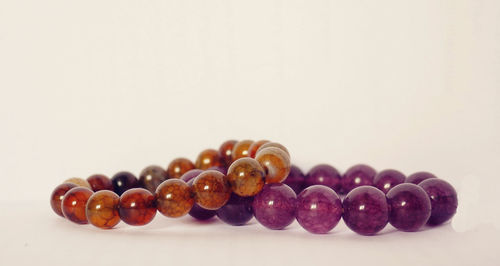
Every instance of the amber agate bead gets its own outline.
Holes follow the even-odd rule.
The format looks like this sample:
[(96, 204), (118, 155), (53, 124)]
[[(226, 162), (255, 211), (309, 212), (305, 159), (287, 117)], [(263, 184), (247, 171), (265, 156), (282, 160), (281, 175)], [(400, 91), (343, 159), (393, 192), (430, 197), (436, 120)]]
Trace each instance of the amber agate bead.
[(107, 190), (103, 190), (95, 193), (89, 198), (86, 207), (86, 216), (89, 223), (99, 228), (108, 229), (112, 228), (120, 222), (120, 219), (118, 211), (119, 205), (119, 196), (115, 193), (111, 191)]
[(243, 140), (238, 142), (237, 142), (234, 147), (232, 153), (232, 160), (233, 162), (240, 158), (247, 157), (249, 157), (249, 150), (250, 146), (255, 142), (251, 140)]
[(257, 153), (266, 148), (273, 147), (278, 148), (282, 150), (289, 156), (290, 156), (290, 154), (287, 148), (281, 144), (280, 143), (272, 142), (268, 142), (260, 146), (256, 153)]
[(102, 190), (113, 190), (113, 187), (111, 181), (107, 176), (100, 174), (96, 174), (87, 178), (87, 181), (90, 185), (93, 191), (96, 192)]
[(207, 149), (203, 151), (198, 155), (198, 156), (195, 163), (196, 168), (199, 169), (205, 170), (212, 167), (219, 166), (221, 165), (220, 159), (217, 151), (213, 149)]
[(232, 191), (236, 194), (240, 196), (246, 197), (255, 195), (261, 191), (265, 183), (265, 172), (261, 165), (255, 159), (249, 158), (241, 158), (232, 163), (228, 171), (227, 179), (231, 187)]
[(189, 212), (193, 206), (194, 202), (194, 195), (192, 194), (190, 186), (184, 181), (180, 179), (169, 179), (161, 184), (157, 189), (156, 194), (156, 202), (158, 211), (164, 215), (168, 217), (179, 217), (183, 216)]
[(145, 189), (141, 188), (134, 188), (128, 190), (122, 194), (120, 198), (119, 209), (119, 214), (121, 219), (126, 223), (130, 225), (143, 225), (147, 224), (152, 221), (152, 220), (156, 214), (155, 197), (152, 193)]
[(168, 178), (179, 178), (185, 173), (190, 170), (195, 169), (195, 165), (189, 159), (185, 158), (177, 158), (170, 162), (170, 163), (167, 168), (167, 174)]
[(219, 154), (220, 160), (223, 166), (227, 168), (228, 167), (229, 167), (232, 162), (232, 151), (234, 147), (237, 142), (236, 140), (227, 140), (229, 141), (225, 141), (220, 147), (218, 152)]
[(155, 192), (157, 188), (161, 183), (167, 179), (167, 173), (162, 167), (154, 165), (152, 165), (147, 167), (142, 170), (139, 176), (139, 185), (143, 188), (147, 189), (148, 190), (152, 193), (156, 193)]
[(268, 147), (258, 152), (255, 159), (259, 162), (264, 169), (266, 174), (266, 183), (279, 183), (286, 179), (290, 171), (291, 167), (290, 159), (286, 152), (281, 149), (274, 147)]
[(87, 202), (89, 198), (93, 193), (90, 189), (83, 187), (75, 187), (68, 191), (64, 197), (61, 204), (63, 213), (66, 218), (71, 221), (78, 224), (86, 224), (88, 223), (85, 212)]
[(51, 206), (54, 212), (60, 216), (64, 217), (61, 207), (61, 203), (66, 193), (71, 189), (75, 187), (77, 187), (77, 185), (70, 183), (63, 183), (55, 188), (52, 193), (51, 196), (50, 200)]
[(70, 183), (74, 184), (78, 186), (84, 187), (90, 189), (92, 189), (88, 181), (84, 179), (75, 177), (74, 178), (70, 178), (64, 181), (63, 183)]
[(248, 150), (249, 157), (254, 158), (255, 158), (257, 151), (261, 146), (269, 142), (268, 140), (260, 140), (251, 144)]
[(196, 177), (193, 183), (192, 188), (193, 192), (195, 196), (196, 203), (203, 208), (210, 210), (214, 210), (218, 209), (223, 206), (230, 199), (231, 190), (225, 176), (221, 172), (214, 170), (207, 170), (202, 173)]

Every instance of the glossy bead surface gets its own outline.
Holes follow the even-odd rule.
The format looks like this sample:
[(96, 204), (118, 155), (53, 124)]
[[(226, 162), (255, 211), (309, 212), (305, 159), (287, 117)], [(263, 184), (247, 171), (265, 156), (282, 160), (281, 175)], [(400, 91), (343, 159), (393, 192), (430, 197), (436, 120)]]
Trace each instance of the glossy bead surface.
[(341, 176), (339, 172), (333, 167), (327, 164), (321, 164), (315, 166), (309, 170), (305, 179), (305, 187), (316, 185), (323, 185), (331, 188), (336, 192), (340, 192), (341, 188)]
[(441, 179), (433, 178), (432, 179), (428, 179), (420, 183), (419, 186), (422, 187), (427, 194), (430, 199), (431, 205), (431, 215), (427, 223), (427, 224), (432, 226), (441, 224), (451, 219), (455, 215), (458, 205), (457, 193), (451, 184)]
[(304, 189), (297, 197), (297, 220), (303, 228), (312, 233), (324, 234), (332, 230), (338, 223), (342, 216), (342, 204), (340, 199), (336, 192), (332, 189), (323, 185), (314, 185)]
[(77, 187), (77, 185), (70, 183), (63, 183), (56, 187), (53, 191), (50, 198), (50, 203), (53, 210), (56, 214), (62, 217), (64, 217), (61, 207), (61, 203), (63, 199), (65, 194), (71, 189)]
[(159, 166), (153, 165), (147, 167), (142, 170), (139, 176), (139, 186), (148, 190), (152, 193), (155, 193), (156, 189), (161, 183), (167, 179), (167, 173), (164, 169)]
[(228, 140), (221, 144), (218, 151), (221, 162), (224, 167), (228, 168), (232, 162), (233, 161), (232, 156), (232, 152), (234, 147), (237, 142), (236, 140)]
[[(209, 210), (205, 209), (198, 205), (199, 204), (194, 203), (194, 204), (190, 211), (189, 210), (189, 215), (194, 218), (201, 221), (207, 220), (215, 216), (216, 215), (216, 211), (214, 210)], [(192, 189), (192, 185), (194, 181), (194, 179), (190, 179), (188, 183), (188, 184)]]
[(248, 150), (248, 153), (249, 157), (254, 158), (255, 158), (257, 151), (261, 146), (271, 141), (265, 140), (260, 140), (251, 144)]
[(75, 177), (71, 178), (70, 178), (64, 181), (63, 183), (70, 183), (74, 184), (78, 186), (84, 187), (90, 189), (92, 189), (90, 185), (87, 180), (81, 178)]
[(195, 168), (205, 170), (212, 167), (221, 165), (220, 159), (218, 153), (218, 151), (213, 149), (206, 149), (199, 154), (196, 160), (195, 164)]
[(258, 152), (255, 159), (261, 164), (265, 171), (266, 177), (266, 183), (279, 183), (286, 179), (290, 171), (291, 165), (289, 156), (282, 150), (278, 148), (274, 147), (269, 147)]
[(116, 174), (111, 178), (111, 180), (113, 187), (113, 191), (119, 195), (119, 196), (123, 194), (126, 191), (133, 188), (137, 188), (138, 186), (138, 180), (132, 173), (124, 171)]
[(89, 223), (99, 228), (108, 229), (112, 228), (120, 222), (120, 218), (118, 210), (119, 208), (119, 196), (115, 193), (111, 191), (107, 190), (103, 190), (95, 193), (89, 198), (86, 207), (86, 216)]
[(341, 180), (342, 186), (342, 193), (347, 194), (353, 189), (357, 187), (366, 185), (370, 186), (373, 185), (373, 180), (376, 173), (375, 169), (367, 165), (361, 164), (353, 166), (346, 171), (343, 176)]
[(232, 153), (232, 160), (233, 162), (240, 158), (249, 157), (249, 150), (250, 146), (255, 142), (251, 140), (243, 140), (238, 142), (237, 142), (234, 147)]
[(221, 166), (213, 166), (215, 167), (211, 167), (206, 170), (215, 170), (220, 172), (224, 174), (225, 175), (227, 175), (227, 169), (225, 167)]
[(95, 174), (87, 178), (87, 182), (90, 184), (92, 190), (95, 192), (102, 190), (113, 190), (113, 186), (110, 179), (106, 176), (101, 174)]
[(396, 228), (403, 231), (416, 231), (422, 227), (428, 220), (431, 214), (431, 204), (429, 198), (424, 190), (417, 185), (410, 183), (404, 183), (394, 186), (387, 194), (387, 202), (391, 210), (389, 218), (389, 222)]
[(373, 185), (379, 189), (386, 194), (390, 189), (399, 184), (404, 183), (405, 179), (405, 175), (397, 170), (388, 169), (380, 172), (376, 174), (373, 181)]
[(91, 190), (85, 187), (76, 187), (69, 190), (65, 195), (62, 201), (61, 206), (64, 217), (73, 222), (79, 224), (88, 224), (85, 211), (87, 202), (90, 197), (93, 193)]
[(290, 172), (286, 179), (282, 182), (287, 185), (294, 190), (295, 193), (298, 194), (305, 188), (305, 179), (306, 177), (301, 170), (297, 166), (293, 165), (291, 165)]
[(197, 169), (193, 169), (185, 173), (180, 179), (186, 182), (187, 183), (191, 180), (193, 179), (203, 172), (204, 170)]
[(195, 196), (196, 203), (205, 209), (214, 210), (218, 209), (224, 205), (230, 198), (231, 190), (227, 181), (225, 175), (215, 170), (207, 170), (200, 174), (195, 178), (192, 186), (192, 190)]
[(423, 181), (432, 178), (437, 178), (434, 174), (427, 172), (417, 172), (410, 175), (406, 178), (405, 183), (409, 183), (418, 184)]
[(136, 226), (143, 225), (147, 224), (152, 221), (156, 214), (155, 197), (152, 193), (145, 189), (141, 188), (135, 188), (125, 191), (120, 197), (119, 210), (120, 218), (127, 224)]
[(169, 178), (179, 178), (185, 173), (188, 171), (196, 168), (194, 164), (189, 159), (185, 158), (177, 158), (170, 162), (170, 163), (167, 167), (166, 174), (168, 179)]
[(237, 226), (245, 224), (253, 218), (253, 212), (252, 207), (253, 197), (241, 197), (233, 193), (232, 193), (230, 198), (228, 202), (222, 207), (216, 211), (217, 216), (223, 221), (228, 224)]
[(280, 183), (274, 183), (272, 184), (266, 184), (260, 193), (255, 196), (252, 206), (256, 219), (264, 226), (270, 229), (277, 230), (282, 229), (291, 224), (294, 220), (296, 216), (296, 208), (297, 200), (295, 192), (291, 188), (284, 184)]
[(191, 189), (188, 184), (184, 181), (179, 179), (169, 179), (161, 184), (157, 189), (156, 194), (156, 205), (159, 212), (168, 217), (180, 217), (186, 215), (190, 211), (193, 206), (194, 202), (194, 198), (192, 194)]
[(273, 147), (278, 148), (282, 150), (289, 156), (290, 156), (290, 154), (287, 148), (283, 145), (279, 143), (275, 142), (267, 142), (259, 147), (256, 153), (258, 153), (262, 150), (266, 148)]
[(364, 235), (373, 235), (382, 230), (388, 222), (389, 216), (389, 207), (386, 200), (385, 194), (375, 187), (369, 186), (362, 186), (354, 189), (347, 194), (343, 202), (343, 209), (344, 207), (343, 218), (345, 223), (350, 229), (359, 234)]
[(265, 183), (265, 174), (264, 170), (257, 160), (248, 157), (246, 158), (241, 158), (232, 163), (228, 171), (227, 179), (230, 185), (233, 192), (240, 196), (244, 197), (253, 196), (260, 192)]

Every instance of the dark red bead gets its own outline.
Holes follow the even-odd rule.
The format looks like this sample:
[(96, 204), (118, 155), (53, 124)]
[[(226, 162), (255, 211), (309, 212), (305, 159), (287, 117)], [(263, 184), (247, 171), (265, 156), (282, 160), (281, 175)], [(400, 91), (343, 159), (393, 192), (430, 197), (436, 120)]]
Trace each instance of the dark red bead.
[(222, 165), (226, 168), (228, 168), (231, 164), (233, 160), (232, 156), (232, 152), (234, 147), (237, 142), (236, 140), (227, 140), (229, 141), (225, 141), (220, 147), (218, 151), (220, 160), (221, 160)]
[(427, 221), (431, 214), (431, 203), (425, 191), (417, 185), (410, 183), (404, 183), (394, 186), (387, 194), (387, 201), (391, 211), (389, 218), (389, 222), (396, 228), (403, 231), (418, 231)]
[(305, 179), (305, 187), (316, 185), (323, 185), (329, 187), (335, 191), (340, 193), (341, 185), (341, 176), (339, 172), (333, 167), (329, 165), (325, 164), (321, 164), (315, 166), (309, 170)]
[(96, 192), (102, 190), (113, 190), (113, 186), (111, 181), (107, 176), (100, 174), (95, 174), (87, 178), (87, 181), (90, 185), (93, 191)]
[(130, 225), (143, 225), (147, 224), (152, 221), (156, 214), (155, 196), (147, 190), (142, 188), (134, 188), (128, 190), (122, 194), (120, 198), (119, 209), (120, 218), (126, 223)]
[(434, 174), (427, 172), (417, 172), (413, 174), (412, 174), (406, 178), (405, 183), (410, 183), (417, 184), (417, 185), (421, 182), (427, 179), (433, 178), (437, 178)]
[(382, 230), (388, 222), (389, 216), (389, 207), (386, 200), (385, 194), (375, 187), (369, 186), (362, 186), (354, 189), (348, 193), (344, 199), (343, 204), (344, 211), (343, 218), (347, 226), (356, 233), (363, 235), (373, 235)]
[(379, 189), (386, 194), (390, 189), (399, 184), (404, 183), (405, 179), (405, 175), (397, 170), (388, 169), (380, 172), (376, 174), (373, 181), (373, 185)]
[(58, 215), (62, 217), (64, 217), (61, 207), (61, 203), (66, 193), (71, 189), (75, 187), (77, 187), (77, 185), (70, 183), (63, 183), (55, 188), (52, 193), (50, 199), (51, 206), (54, 212)]
[(92, 196), (93, 192), (89, 189), (84, 187), (74, 187), (66, 193), (62, 201), (61, 206), (64, 217), (73, 222), (79, 224), (87, 224), (88, 222), (86, 215), (86, 206), (88, 199)]
[(453, 187), (447, 182), (443, 180), (435, 178), (431, 178), (433, 179), (428, 179), (420, 183), (419, 186), (423, 188), (427, 194), (430, 199), (431, 205), (431, 215), (427, 223), (430, 225), (438, 225), (443, 223), (451, 219), (455, 215), (458, 205), (457, 193)]
[(138, 180), (132, 173), (123, 171), (116, 174), (111, 179), (113, 187), (113, 191), (119, 195), (121, 195), (126, 191), (133, 188), (137, 188), (139, 185)]
[(373, 180), (376, 173), (375, 169), (367, 165), (361, 164), (353, 166), (346, 171), (343, 176), (341, 181), (342, 183), (342, 192), (345, 194), (349, 193), (353, 189), (360, 186), (365, 186), (365, 185), (369, 186), (373, 185)]

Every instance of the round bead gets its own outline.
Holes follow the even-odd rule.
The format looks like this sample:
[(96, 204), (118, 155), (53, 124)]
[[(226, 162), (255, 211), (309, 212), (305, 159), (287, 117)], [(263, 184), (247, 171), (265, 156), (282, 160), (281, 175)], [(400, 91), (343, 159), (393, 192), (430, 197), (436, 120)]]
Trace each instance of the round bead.
[(341, 201), (336, 192), (332, 189), (323, 185), (314, 185), (304, 189), (297, 197), (297, 220), (303, 228), (312, 233), (324, 234), (332, 230), (338, 223), (342, 215), (343, 210)]
[(199, 169), (205, 170), (211, 167), (218, 166), (222, 165), (221, 164), (220, 159), (217, 151), (213, 149), (207, 149), (203, 151), (198, 155), (198, 156), (195, 163), (196, 168)]
[(389, 218), (389, 222), (396, 228), (403, 231), (418, 231), (427, 221), (431, 214), (431, 203), (425, 191), (417, 185), (410, 183), (404, 183), (394, 186), (387, 194), (387, 202), (391, 210)]
[(64, 181), (63, 183), (70, 183), (74, 184), (78, 186), (84, 187), (90, 189), (92, 189), (90, 185), (87, 180), (81, 178), (75, 177), (74, 178), (70, 178)]
[(169, 179), (161, 184), (157, 189), (156, 194), (156, 205), (159, 212), (168, 217), (180, 217), (186, 215), (191, 209), (194, 203), (194, 199), (192, 194), (191, 189), (188, 184), (184, 181), (179, 179)]
[(245, 158), (241, 158), (232, 163), (228, 171), (227, 178), (233, 192), (240, 196), (244, 197), (253, 196), (260, 192), (265, 183), (265, 175), (264, 170), (260, 164), (254, 159), (247, 157)]
[(290, 154), (287, 148), (283, 145), (279, 143), (273, 142), (268, 142), (262, 145), (257, 149), (256, 153), (258, 153), (262, 150), (266, 148), (273, 147), (278, 148), (282, 150), (289, 156), (290, 156)]
[(126, 191), (130, 189), (138, 187), (138, 181), (137, 179), (132, 173), (123, 171), (116, 174), (111, 178), (111, 180), (113, 187), (113, 191), (119, 195), (121, 195)]
[(142, 170), (139, 176), (139, 186), (148, 190), (153, 193), (155, 193), (156, 189), (161, 183), (167, 179), (167, 173), (164, 169), (159, 166), (153, 165), (147, 167)]
[(229, 167), (232, 162), (232, 152), (234, 147), (237, 142), (236, 140), (227, 140), (229, 141), (225, 141), (220, 147), (218, 151), (221, 162), (223, 166), (228, 167)]
[(67, 191), (62, 201), (61, 206), (63, 215), (69, 220), (75, 223), (80, 224), (86, 224), (88, 223), (85, 212), (87, 202), (89, 198), (93, 193), (91, 190), (85, 187), (75, 187)]
[(119, 209), (120, 218), (127, 224), (136, 226), (141, 225), (147, 224), (152, 221), (156, 214), (155, 197), (152, 193), (145, 189), (141, 188), (134, 188), (128, 190), (122, 194), (120, 198)]
[(254, 158), (255, 158), (257, 151), (261, 146), (269, 142), (268, 140), (260, 140), (251, 144), (248, 150), (248, 153), (249, 157)]
[(264, 169), (266, 174), (266, 183), (279, 183), (286, 179), (290, 171), (291, 165), (289, 156), (282, 150), (278, 148), (274, 147), (270, 147), (257, 152), (256, 159), (261, 165)]
[(376, 171), (371, 167), (367, 165), (361, 164), (353, 166), (346, 171), (343, 176), (341, 180), (342, 186), (342, 192), (346, 194), (350, 192), (353, 189), (357, 187), (366, 185), (370, 186), (373, 185), (373, 181), (375, 174), (376, 176)]
[(169, 178), (179, 178), (185, 173), (190, 170), (195, 169), (195, 165), (189, 159), (185, 158), (177, 158), (170, 162), (170, 163), (167, 167), (166, 174), (168, 179)]
[(92, 190), (95, 192), (102, 190), (113, 190), (113, 186), (110, 179), (106, 176), (101, 174), (95, 174), (87, 178), (87, 182), (90, 184)]
[(286, 179), (282, 182), (288, 185), (288, 186), (293, 189), (296, 194), (298, 194), (302, 191), (305, 186), (305, 178), (306, 178), (302, 171), (297, 166), (293, 165), (291, 165), (290, 172)]
[[(189, 210), (189, 215), (194, 218), (201, 221), (207, 220), (215, 216), (216, 215), (216, 211), (214, 210), (208, 210), (201, 207), (198, 204), (194, 203), (194, 204), (190, 211)], [(192, 185), (194, 181), (194, 179), (190, 179), (188, 183), (188, 184), (192, 189)], [(196, 174), (195, 178), (197, 176)]]
[(232, 160), (233, 162), (240, 158), (247, 157), (249, 157), (249, 150), (250, 146), (255, 142), (251, 140), (243, 140), (238, 142), (237, 142), (234, 147), (232, 153)]
[(120, 222), (120, 218), (118, 210), (119, 208), (119, 202), (120, 198), (117, 194), (111, 191), (107, 190), (103, 190), (95, 193), (89, 198), (86, 207), (86, 216), (89, 223), (99, 228), (108, 229), (112, 228)]
[(329, 165), (325, 164), (321, 164), (316, 166), (309, 170), (305, 179), (305, 187), (316, 185), (323, 185), (329, 187), (335, 191), (340, 193), (341, 187), (341, 176), (339, 172), (333, 167)]
[(205, 209), (214, 210), (218, 209), (224, 205), (230, 198), (231, 190), (224, 174), (214, 170), (207, 170), (197, 176), (194, 180), (192, 187), (195, 197), (196, 203)]
[(373, 181), (373, 185), (379, 189), (386, 194), (390, 189), (399, 184), (404, 183), (405, 179), (405, 175), (397, 170), (388, 169), (380, 172), (376, 174)]
[(203, 170), (197, 169), (192, 169), (194, 170), (190, 170), (183, 175), (180, 179), (186, 182), (187, 183), (191, 180), (193, 179), (203, 172)]
[(363, 235), (373, 235), (382, 230), (388, 222), (389, 216), (389, 208), (386, 199), (385, 194), (375, 187), (369, 186), (363, 186), (356, 188), (349, 192), (344, 199), (343, 204), (344, 211), (343, 214), (343, 218), (347, 226), (356, 233)]
[(418, 184), (423, 181), (432, 178), (437, 178), (434, 174), (427, 172), (417, 172), (410, 175), (406, 178), (405, 183), (409, 183)]
[(255, 196), (252, 206), (256, 219), (264, 226), (270, 229), (277, 230), (284, 228), (292, 223), (296, 216), (296, 203), (297, 199), (294, 191), (286, 185), (281, 183), (274, 183), (272, 184), (266, 184), (260, 193)]
[(61, 207), (61, 203), (66, 193), (71, 189), (77, 187), (77, 185), (70, 183), (63, 183), (55, 188), (52, 193), (50, 199), (51, 206), (54, 212), (58, 215), (62, 217), (64, 217)]
[(253, 212), (252, 207), (253, 197), (241, 197), (233, 193), (232, 193), (230, 198), (228, 202), (222, 207), (216, 211), (217, 216), (223, 221), (228, 224), (237, 226), (245, 224), (253, 218)]
[(224, 174), (225, 175), (227, 175), (227, 169), (225, 167), (221, 166), (213, 166), (215, 167), (211, 167), (206, 170), (215, 170), (220, 172)]
[(454, 188), (447, 182), (443, 180), (435, 178), (431, 178), (433, 179), (428, 179), (420, 183), (419, 186), (422, 187), (427, 194), (430, 199), (431, 205), (431, 215), (427, 223), (427, 224), (432, 226), (441, 224), (449, 220), (453, 217), (456, 212), (458, 204), (457, 194)]

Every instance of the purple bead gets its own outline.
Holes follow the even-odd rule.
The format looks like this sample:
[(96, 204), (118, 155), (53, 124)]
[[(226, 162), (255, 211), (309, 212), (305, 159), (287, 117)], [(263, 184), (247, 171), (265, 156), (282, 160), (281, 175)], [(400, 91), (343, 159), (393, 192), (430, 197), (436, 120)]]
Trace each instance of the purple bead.
[(338, 223), (342, 215), (342, 204), (340, 198), (334, 190), (328, 187), (321, 185), (315, 185), (306, 188), (297, 196), (297, 220), (303, 228), (312, 233), (324, 234), (332, 230)]
[(183, 174), (180, 178), (181, 179), (187, 183), (188, 182), (192, 179), (193, 179), (199, 175), (199, 174), (203, 172), (203, 170), (197, 169), (192, 169)]
[(427, 179), (433, 178), (437, 178), (434, 174), (427, 172), (417, 172), (413, 174), (412, 174), (406, 178), (405, 183), (410, 183), (417, 184), (417, 185), (421, 182)]
[(293, 165), (292, 164), (290, 172), (288, 176), (284, 181), (283, 183), (287, 184), (289, 187), (293, 189), (296, 194), (300, 193), (304, 187), (305, 180), (305, 176), (301, 170), (297, 166)]
[(387, 194), (387, 202), (391, 210), (389, 218), (389, 222), (396, 228), (403, 231), (418, 231), (427, 221), (431, 214), (431, 203), (427, 194), (422, 188), (417, 185), (410, 183), (405, 183), (394, 186)]
[(220, 172), (224, 174), (225, 175), (227, 175), (227, 169), (225, 167), (219, 166), (213, 166), (215, 167), (211, 167), (206, 170), (215, 170)]
[(256, 219), (264, 226), (270, 229), (282, 229), (291, 224), (295, 218), (296, 214), (296, 194), (290, 187), (285, 184), (279, 183), (273, 183), (269, 184), (266, 184), (261, 191), (255, 197), (252, 206)]
[(429, 225), (438, 225), (443, 223), (451, 219), (455, 215), (458, 204), (457, 194), (454, 188), (447, 182), (443, 180), (435, 178), (431, 178), (433, 179), (428, 179), (420, 183), (419, 186), (422, 187), (427, 194), (430, 199), (431, 205), (431, 215), (427, 223)]
[(379, 189), (386, 194), (393, 187), (397, 185), (405, 182), (405, 175), (397, 170), (388, 169), (380, 172), (376, 174), (373, 181), (373, 185)]
[(323, 185), (332, 188), (335, 192), (340, 192), (341, 186), (341, 176), (337, 170), (333, 167), (329, 165), (325, 164), (320, 164), (310, 169), (306, 177), (305, 182), (305, 188), (314, 185)]
[(232, 193), (230, 198), (228, 202), (222, 207), (216, 210), (217, 216), (223, 221), (231, 225), (239, 226), (245, 224), (253, 218), (253, 212), (252, 207), (253, 197), (243, 197), (239, 196), (234, 193)]
[(376, 176), (376, 171), (371, 167), (367, 165), (362, 164), (358, 164), (353, 166), (346, 171), (343, 176), (341, 181), (342, 183), (342, 192), (345, 194), (349, 193), (353, 189), (357, 187), (366, 185), (369, 186), (373, 185), (373, 181), (375, 174)]
[(111, 180), (113, 187), (113, 191), (119, 195), (130, 189), (139, 187), (139, 183), (137, 178), (131, 173), (130, 172), (122, 171), (123, 172), (116, 173), (111, 179)]
[(364, 235), (373, 235), (382, 230), (388, 222), (389, 216), (389, 208), (384, 193), (372, 186), (361, 186), (350, 191), (344, 199), (343, 204), (344, 211), (343, 214), (343, 218), (347, 226), (356, 233)]
[[(191, 209), (188, 214), (194, 218), (198, 220), (206, 220), (211, 218), (215, 216), (217, 211), (213, 210), (208, 210), (203, 208), (196, 203), (195, 202), (193, 206)], [(194, 178), (198, 176), (204, 170), (194, 169), (185, 173), (181, 178), (183, 180), (188, 179), (187, 184), (191, 187), (194, 181)], [(184, 176), (186, 176), (185, 179), (183, 179)], [(188, 175), (189, 172), (193, 172), (191, 173)]]

